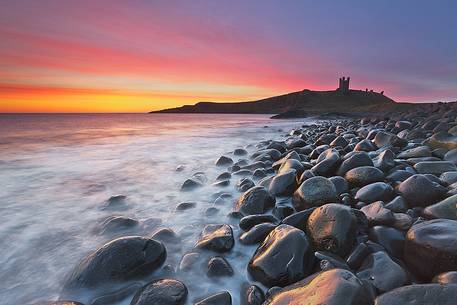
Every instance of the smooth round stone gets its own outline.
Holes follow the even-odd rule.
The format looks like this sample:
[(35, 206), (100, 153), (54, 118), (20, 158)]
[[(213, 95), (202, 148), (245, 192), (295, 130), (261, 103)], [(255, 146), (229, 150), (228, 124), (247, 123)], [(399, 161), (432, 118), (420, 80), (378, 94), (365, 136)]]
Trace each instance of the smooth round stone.
[(177, 234), (170, 228), (160, 228), (156, 230), (151, 236), (152, 239), (160, 241), (166, 243), (172, 243), (179, 242), (179, 238)]
[(340, 166), (337, 172), (337, 175), (342, 176), (344, 176), (346, 172), (354, 168), (362, 166), (373, 166), (373, 162), (369, 156), (366, 152), (357, 152), (355, 153), (354, 153), (348, 157), (344, 157), (344, 160)]
[(334, 185), (336, 189), (337, 194), (339, 195), (343, 193), (347, 193), (349, 189), (348, 182), (343, 177), (339, 176), (333, 176), (335, 177), (330, 177), (329, 179)]
[(231, 276), (235, 273), (234, 272), (228, 261), (225, 258), (217, 256), (210, 259), (207, 266), (207, 275), (210, 277), (216, 277)]
[(317, 208), (313, 207), (299, 212), (297, 212), (283, 219), (281, 223), (289, 225), (299, 229), (303, 231), (306, 231), (306, 227), (307, 221), (312, 212)]
[(456, 305), (457, 284), (446, 285), (438, 284), (418, 284), (416, 285), (404, 286), (378, 296), (375, 300), (375, 305), (447, 305)]
[(280, 225), (273, 230), (255, 252), (248, 265), (248, 271), (255, 280), (260, 282), (268, 287), (277, 286), (284, 286), (295, 282), (305, 277), (311, 272), (314, 261), (314, 257), (312, 248), (305, 233), (300, 230), (288, 225)]
[(121, 231), (134, 229), (134, 228), (138, 227), (139, 223), (137, 220), (128, 217), (120, 216), (111, 216), (104, 220), (101, 225), (100, 232), (102, 234), (106, 234), (115, 233)]
[(397, 157), (401, 159), (405, 159), (423, 157), (429, 157), (433, 154), (428, 146), (420, 146), (418, 147), (412, 148), (404, 151), (399, 154), (398, 155)]
[(243, 193), (236, 203), (235, 210), (240, 212), (244, 214), (244, 215), (261, 214), (274, 207), (275, 203), (275, 199), (269, 191), (264, 187), (260, 186), (256, 186)]
[(449, 172), (444, 172), (444, 173), (439, 176), (441, 177), (439, 177), (441, 181), (448, 185), (450, 185), (456, 182), (457, 182), (457, 171), (453, 171)]
[(457, 147), (457, 135), (453, 135), (446, 132), (439, 132), (435, 134), (434, 134), (429, 138), (425, 141), (425, 144), (429, 146), (433, 149), (440, 148), (444, 148), (448, 150), (456, 149)]
[(404, 181), (399, 185), (397, 189), (399, 194), (405, 199), (410, 207), (425, 207), (433, 204), (442, 199), (447, 190), (442, 186), (434, 182), (433, 182), (423, 175), (414, 175)]
[(271, 296), (265, 301), (264, 305), (302, 305), (306, 304), (345, 305), (368, 305), (372, 304), (371, 298), (367, 293), (363, 284), (354, 274), (347, 270), (341, 269), (333, 269), (317, 273), (295, 284), (288, 286)]
[(391, 201), (386, 204), (385, 205), (384, 207), (392, 211), (392, 212), (399, 213), (405, 212), (409, 209), (408, 208), (406, 201), (401, 196), (397, 196)]
[(404, 259), (411, 271), (420, 277), (426, 279), (430, 279), (437, 274), (448, 271), (453, 271), (457, 270), (457, 221), (445, 219), (436, 219), (434, 220), (426, 221), (413, 225), (407, 233), (405, 242), (404, 255)]
[(447, 198), (435, 204), (431, 205), (427, 207), (423, 210), (422, 215), (426, 218), (431, 219), (442, 218), (446, 219), (457, 220), (457, 194)]
[(366, 203), (371, 203), (377, 201), (387, 201), (393, 198), (394, 194), (393, 188), (389, 184), (382, 182), (377, 182), (375, 183), (369, 184), (365, 186), (358, 190), (355, 196), (355, 199)]
[(352, 209), (346, 206), (339, 204), (327, 204), (314, 210), (307, 220), (307, 232), (313, 243), (316, 249), (321, 250), (328, 251), (343, 257), (350, 251), (355, 240), (357, 224), (357, 219)]
[(105, 202), (103, 207), (102, 208), (102, 209), (113, 210), (117, 210), (121, 209), (122, 210), (127, 208), (128, 207), (127, 200), (127, 196), (118, 194), (120, 195), (116, 195), (112, 196)]
[(360, 210), (364, 213), (368, 221), (370, 226), (381, 225), (389, 225), (393, 224), (395, 220), (394, 214), (390, 209), (385, 208), (382, 201), (377, 201), (361, 208)]
[(190, 252), (192, 253), (187, 253), (182, 257), (180, 262), (179, 265), (179, 271), (188, 271), (192, 269), (196, 266), (196, 264), (200, 259), (201, 256), (200, 253), (194, 252)]
[(355, 247), (353, 248), (351, 252), (348, 256), (346, 262), (349, 267), (354, 270), (357, 270), (363, 262), (370, 252), (369, 248), (368, 247), (365, 243), (360, 243)]
[(184, 211), (190, 209), (195, 208), (197, 204), (196, 202), (181, 202), (183, 203), (179, 203), (176, 207), (176, 211)]
[(116, 239), (106, 244), (91, 254), (86, 257), (77, 265), (64, 285), (64, 289), (68, 290), (82, 288), (91, 288), (102, 285), (127, 281), (141, 277), (149, 274), (160, 267), (164, 262), (167, 255), (165, 247), (161, 242), (147, 238), (135, 236), (129, 236)]
[(216, 159), (215, 165), (218, 166), (228, 166), (233, 164), (233, 160), (230, 157), (222, 156), (217, 160)]
[(375, 226), (369, 230), (369, 239), (374, 242), (382, 246), (387, 252), (390, 256), (398, 258), (403, 258), (404, 245), (405, 239), (405, 233), (401, 231), (391, 227), (383, 226)]
[(309, 208), (322, 205), (328, 203), (337, 201), (337, 194), (336, 189), (333, 183), (329, 179), (320, 176), (316, 176), (308, 179), (301, 184), (295, 192), (293, 196), (293, 204), (296, 210), (300, 211)]
[(268, 214), (256, 214), (254, 215), (249, 215), (242, 218), (239, 223), (239, 226), (242, 230), (247, 231), (249, 230), (256, 225), (260, 224), (261, 223), (272, 223), (274, 224), (278, 222), (278, 220), (275, 216)]
[(362, 280), (365, 280), (371, 283), (381, 293), (389, 291), (406, 284), (408, 280), (408, 276), (405, 270), (399, 265), (392, 260), (386, 252), (380, 251), (371, 254), (367, 256), (357, 273), (357, 277)]
[(289, 160), (285, 160), (281, 165), (278, 170), (278, 174), (287, 172), (291, 170), (295, 170), (297, 176), (300, 176), (303, 172), (305, 169), (303, 165), (299, 160), (293, 159), (287, 159)]
[(186, 286), (181, 282), (177, 280), (171, 279), (162, 279), (153, 281), (146, 285), (140, 290), (136, 293), (131, 302), (130, 305), (152, 305), (150, 304), (159, 305), (182, 305), (185, 303), (188, 293)]
[(272, 211), (272, 214), (280, 220), (282, 220), (287, 217), (291, 215), (295, 212), (294, 208), (286, 205), (278, 205), (274, 207)]
[(240, 241), (242, 244), (249, 245), (256, 244), (262, 242), (266, 237), (276, 226), (275, 224), (269, 223), (263, 223), (256, 225), (253, 227), (248, 231), (243, 233), (240, 237)]
[(232, 228), (228, 225), (224, 224), (211, 224), (205, 226), (195, 246), (197, 248), (205, 249), (214, 251), (219, 252), (226, 252), (232, 249), (234, 245), (234, 241)]
[(445, 272), (437, 275), (433, 278), (432, 282), (436, 283), (445, 284), (457, 284), (457, 271), (451, 271), (449, 272)]
[(289, 170), (280, 172), (272, 179), (270, 183), (269, 188), (270, 193), (274, 196), (285, 196), (293, 194), (297, 186), (296, 176), (296, 172), (293, 168)]
[(195, 305), (231, 305), (232, 303), (232, 299), (230, 293), (226, 291), (224, 291), (210, 296), (196, 303), (193, 304)]
[(263, 304), (265, 300), (265, 296), (263, 292), (258, 286), (254, 285), (243, 285), (243, 286), (240, 293), (240, 305), (261, 305)]
[(391, 150), (387, 149), (378, 155), (373, 161), (374, 166), (384, 172), (388, 171), (395, 166), (395, 156), (393, 152)]
[(345, 174), (345, 178), (350, 185), (353, 186), (361, 187), (375, 182), (379, 182), (383, 181), (384, 177), (384, 173), (380, 170), (375, 167), (369, 166), (361, 166), (363, 167), (358, 167), (350, 170)]
[(235, 149), (233, 152), (234, 155), (239, 156), (243, 156), (248, 154), (248, 153), (245, 149), (237, 148), (239, 149)]
[(328, 177), (334, 174), (339, 165), (341, 161), (340, 156), (337, 150), (333, 149), (329, 149), (325, 151), (318, 157), (317, 164), (312, 167), (311, 170), (316, 176), (323, 176)]
[(392, 182), (402, 182), (406, 180), (410, 177), (414, 175), (414, 174), (408, 171), (404, 170), (395, 170), (386, 176), (386, 180)]
[(414, 167), (416, 171), (420, 174), (431, 174), (439, 176), (445, 172), (453, 171), (457, 171), (457, 168), (454, 162), (444, 161), (436, 161), (432, 162), (420, 162), (415, 164)]

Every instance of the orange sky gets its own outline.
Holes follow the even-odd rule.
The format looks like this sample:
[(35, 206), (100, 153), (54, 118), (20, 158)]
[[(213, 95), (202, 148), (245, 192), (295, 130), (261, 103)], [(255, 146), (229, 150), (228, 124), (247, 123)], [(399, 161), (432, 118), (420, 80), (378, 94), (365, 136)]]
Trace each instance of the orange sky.
[[(412, 14), (410, 7), (397, 4), (359, 4), (355, 6), (298, 1), (282, 2), (265, 0), (261, 5), (255, 1), (166, 1), (57, 1), (44, 0), (40, 1), (11, 1), (3, 3), (0, 13), (0, 112), (144, 112), (204, 101), (247, 101), (304, 89), (327, 90), (334, 89), (340, 76), (351, 75), (353, 88), (383, 90), (389, 96), (399, 101), (420, 102), (456, 99), (457, 91), (456, 43), (452, 32), (454, 19), (446, 17), (450, 10), (440, 10), (438, 6), (418, 5)], [(423, 25), (423, 15), (441, 22)], [(389, 12), (389, 22), (378, 18), (383, 12)], [(418, 33), (427, 34), (426, 42)]]

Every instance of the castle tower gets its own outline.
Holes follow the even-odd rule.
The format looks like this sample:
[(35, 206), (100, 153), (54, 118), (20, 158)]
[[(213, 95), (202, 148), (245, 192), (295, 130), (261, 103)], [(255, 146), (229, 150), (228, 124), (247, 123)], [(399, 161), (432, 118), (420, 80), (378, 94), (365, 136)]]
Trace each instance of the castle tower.
[(349, 93), (349, 87), (350, 77), (341, 77), (343, 78), (339, 78), (339, 84), (338, 91), (342, 91), (341, 92), (346, 94)]

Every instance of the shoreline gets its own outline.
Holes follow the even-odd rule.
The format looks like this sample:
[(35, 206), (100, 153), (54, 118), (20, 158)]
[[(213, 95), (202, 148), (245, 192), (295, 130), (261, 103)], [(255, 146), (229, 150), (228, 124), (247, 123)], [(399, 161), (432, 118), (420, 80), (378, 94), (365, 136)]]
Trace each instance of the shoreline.
[[(240, 299), (241, 304), (258, 305), (294, 305), (313, 297), (313, 304), (362, 304), (393, 305), (399, 299), (406, 305), (410, 296), (419, 304), (452, 304), (457, 288), (457, 238), (457, 110), (452, 105), (438, 104), (428, 109), (405, 113), (387, 114), (381, 113), (375, 118), (332, 120), (305, 125), (291, 131), (285, 141), (265, 141), (258, 143), (254, 152), (249, 154), (243, 147), (219, 158), (214, 165), (221, 171), (213, 185), (222, 189), (218, 198), (225, 201), (223, 189), (234, 187), (240, 191), (240, 197), (232, 199), (233, 209), (226, 223), (207, 225), (195, 241), (195, 250), (185, 254), (176, 266), (163, 265), (170, 240), (175, 233), (167, 231), (156, 232), (150, 237), (122, 237), (105, 245), (81, 262), (64, 285), (66, 291), (90, 289), (111, 283), (122, 286), (134, 279), (147, 276), (151, 282), (139, 288), (121, 290), (97, 301), (129, 299), (133, 296), (132, 305), (164, 304), (232, 304), (233, 299)], [(235, 244), (258, 247), (248, 261), (244, 261), (249, 281), (240, 284), (239, 297), (225, 291), (223, 282), (236, 271), (224, 257), (232, 254)], [(187, 287), (195, 284), (181, 281), (181, 272), (193, 272), (220, 282), (221, 292), (203, 296), (188, 295)], [(182, 191), (191, 191), (209, 183), (201, 173), (194, 173), (181, 187)], [(112, 199), (107, 203), (122, 204), (122, 200)], [(195, 208), (188, 204), (178, 208), (184, 210)]]

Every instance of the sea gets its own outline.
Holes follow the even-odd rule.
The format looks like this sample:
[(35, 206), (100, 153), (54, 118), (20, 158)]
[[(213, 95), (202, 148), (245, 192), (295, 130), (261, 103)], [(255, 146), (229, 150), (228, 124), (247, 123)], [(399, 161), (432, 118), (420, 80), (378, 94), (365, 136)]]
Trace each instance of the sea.
[[(241, 194), (234, 188), (238, 179), (232, 177), (230, 186), (222, 188), (212, 185), (216, 177), (226, 169), (214, 165), (220, 155), (229, 156), (236, 161), (247, 156), (236, 157), (232, 153), (235, 148), (244, 148), (252, 154), (259, 142), (267, 140), (284, 140), (290, 130), (303, 124), (303, 120), (270, 120), (268, 115), (210, 114), (0, 114), (0, 304), (34, 304), (40, 301), (57, 299), (61, 294), (63, 284), (71, 271), (86, 256), (110, 240), (127, 235), (151, 236), (156, 229), (165, 228), (173, 230), (179, 238), (178, 242), (168, 248), (167, 264), (170, 270), (176, 270), (182, 255), (191, 252), (205, 224), (229, 223), (227, 214), (233, 210), (233, 203)], [(234, 270), (234, 276), (217, 280), (209, 278), (202, 272), (175, 275), (189, 288), (188, 304), (201, 297), (225, 290), (231, 292), (234, 304), (239, 304), (240, 284), (250, 281), (245, 267), (257, 246), (241, 246), (237, 240), (241, 232), (233, 225), (236, 243), (233, 250), (224, 255)], [(137, 220), (141, 228), (124, 232), (106, 232), (101, 229), (104, 221), (110, 216), (123, 216)], [(203, 172), (209, 181), (202, 187), (189, 193), (180, 191), (182, 183), (196, 172)], [(126, 195), (127, 208), (115, 211), (103, 208), (110, 196)], [(215, 197), (222, 191), (233, 195), (226, 203), (217, 205), (216, 213), (208, 214), (207, 209), (214, 206)], [(72, 298), (89, 305), (101, 292), (84, 291)], [(176, 212), (179, 202), (195, 202), (197, 207), (181, 212)], [(128, 297), (109, 304), (129, 305), (132, 297)]]

